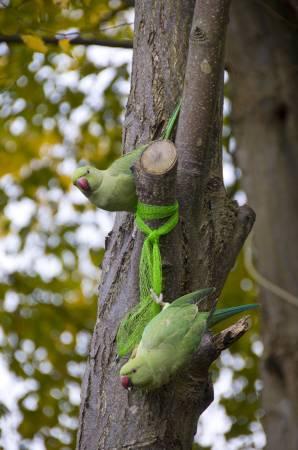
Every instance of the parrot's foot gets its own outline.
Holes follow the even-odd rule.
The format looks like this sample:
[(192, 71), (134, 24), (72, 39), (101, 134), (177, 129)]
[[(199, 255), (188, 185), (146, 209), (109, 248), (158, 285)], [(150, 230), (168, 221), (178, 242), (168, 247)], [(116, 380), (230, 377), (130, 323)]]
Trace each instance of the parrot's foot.
[(135, 223), (133, 228), (132, 235), (132, 239), (135, 240), (138, 229)]
[(163, 295), (162, 293), (158, 295), (154, 292), (152, 288), (150, 290), (151, 296), (154, 302), (160, 305), (163, 309), (170, 305), (166, 302), (163, 302)]

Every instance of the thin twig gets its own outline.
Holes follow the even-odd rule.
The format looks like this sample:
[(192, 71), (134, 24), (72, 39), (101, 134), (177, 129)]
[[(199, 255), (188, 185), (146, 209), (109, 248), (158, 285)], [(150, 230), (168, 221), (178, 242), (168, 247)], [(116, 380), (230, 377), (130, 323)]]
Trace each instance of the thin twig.
[(127, 26), (131, 26), (135, 23), (133, 22), (122, 22), (124, 23), (120, 23), (116, 25), (113, 25), (105, 27), (100, 27), (99, 30), (100, 32), (105, 31), (111, 30), (122, 27)]
[(284, 300), (293, 306), (298, 307), (298, 297), (275, 284), (259, 272), (256, 268), (253, 261), (252, 237), (251, 233), (245, 244), (244, 249), (244, 264), (250, 276), (254, 279), (256, 283), (276, 296)]
[[(85, 46), (92, 45), (103, 46), (115, 48), (119, 48), (132, 49), (133, 47), (133, 42), (130, 40), (123, 40), (103, 39), (85, 38), (79, 36), (72, 38), (68, 38), (72, 45), (87, 45)], [(20, 35), (9, 35), (11, 36), (0, 35), (0, 43), (15, 44), (22, 44), (24, 43)], [(58, 45), (60, 39), (53, 37), (42, 37), (43, 41), (47, 44), (54, 45)]]

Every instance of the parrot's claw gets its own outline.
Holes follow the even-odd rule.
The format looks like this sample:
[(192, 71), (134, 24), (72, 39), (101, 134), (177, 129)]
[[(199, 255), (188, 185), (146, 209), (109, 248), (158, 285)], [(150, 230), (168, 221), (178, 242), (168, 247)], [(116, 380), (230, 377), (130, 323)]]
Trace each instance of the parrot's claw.
[(137, 232), (137, 227), (134, 223), (134, 225), (132, 233), (132, 239), (135, 240)]
[(163, 308), (167, 307), (169, 304), (170, 303), (163, 302), (163, 295), (162, 293), (158, 295), (156, 294), (152, 288), (150, 290), (151, 296), (154, 302), (161, 306)]
[(151, 296), (155, 303), (160, 304), (158, 305), (162, 305), (163, 303), (163, 295), (162, 293), (158, 295), (156, 294), (152, 288), (151, 287), (150, 292)]

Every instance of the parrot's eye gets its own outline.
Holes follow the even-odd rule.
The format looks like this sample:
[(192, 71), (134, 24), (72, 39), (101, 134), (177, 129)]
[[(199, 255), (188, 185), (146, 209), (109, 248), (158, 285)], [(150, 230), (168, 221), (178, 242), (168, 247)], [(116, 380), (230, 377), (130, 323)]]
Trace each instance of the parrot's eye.
[(86, 173), (89, 174), (90, 174), (90, 170), (88, 169)]
[(135, 369), (133, 369), (132, 372), (135, 373), (138, 371)]

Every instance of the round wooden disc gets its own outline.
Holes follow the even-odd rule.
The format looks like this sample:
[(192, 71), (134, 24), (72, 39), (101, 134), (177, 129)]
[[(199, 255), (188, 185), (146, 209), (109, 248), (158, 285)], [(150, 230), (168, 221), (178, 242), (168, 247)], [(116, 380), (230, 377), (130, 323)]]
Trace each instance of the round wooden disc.
[(161, 141), (156, 141), (149, 145), (146, 150), (142, 154), (140, 162), (142, 167), (147, 173), (159, 175), (163, 174), (169, 171), (175, 164), (177, 160), (177, 151), (175, 145), (171, 141), (167, 140), (163, 140)]

